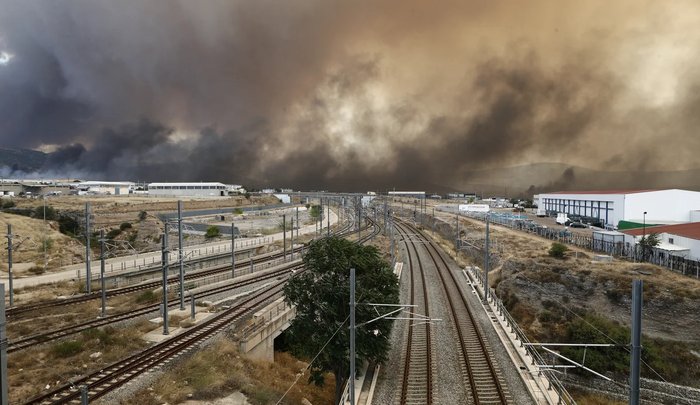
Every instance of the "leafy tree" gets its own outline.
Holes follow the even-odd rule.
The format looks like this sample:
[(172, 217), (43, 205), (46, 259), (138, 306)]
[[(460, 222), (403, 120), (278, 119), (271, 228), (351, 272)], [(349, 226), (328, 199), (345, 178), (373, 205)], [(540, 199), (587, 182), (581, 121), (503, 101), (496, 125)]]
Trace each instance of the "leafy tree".
[(220, 236), (220, 230), (217, 226), (213, 226), (213, 225), (208, 227), (205, 234), (205, 239), (209, 239)]
[(564, 258), (565, 254), (568, 250), (568, 247), (565, 245), (557, 242), (553, 242), (548, 252), (549, 256), (560, 259)]
[(2, 209), (7, 209), (15, 207), (15, 205), (14, 201), (10, 200), (5, 200), (7, 201), (2, 201), (2, 203), (0, 203)]
[(296, 316), (287, 332), (291, 351), (298, 356), (309, 360), (320, 353), (312, 365), (309, 380), (319, 385), (323, 384), (323, 372), (333, 372), (336, 378), (336, 404), (339, 399), (344, 381), (348, 378), (349, 364), (349, 268), (356, 268), (356, 326), (356, 352), (358, 364), (365, 360), (381, 362), (385, 360), (390, 346), (389, 337), (393, 321), (383, 319), (366, 325), (362, 324), (376, 317), (377, 313), (374, 308), (363, 303), (397, 304), (399, 299), (398, 281), (387, 262), (382, 259), (377, 247), (359, 245), (338, 237), (331, 237), (312, 242), (304, 258), (306, 271), (293, 277), (284, 288), (286, 302), (296, 307)]
[(642, 261), (647, 261), (649, 257), (652, 252), (654, 247), (658, 246), (662, 242), (658, 234), (659, 233), (652, 233), (642, 237), (639, 243), (642, 250)]
[(81, 226), (79, 222), (73, 217), (69, 215), (60, 215), (58, 219), (59, 231), (64, 234), (71, 236), (75, 236), (79, 234), (81, 230)]

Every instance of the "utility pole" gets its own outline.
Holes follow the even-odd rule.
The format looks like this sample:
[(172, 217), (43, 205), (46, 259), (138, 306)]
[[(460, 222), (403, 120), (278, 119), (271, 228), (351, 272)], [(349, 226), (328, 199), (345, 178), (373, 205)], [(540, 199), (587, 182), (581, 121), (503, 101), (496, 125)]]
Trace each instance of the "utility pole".
[(296, 233), (296, 238), (298, 242), (299, 236), (299, 230), (300, 226), (299, 217), (299, 208), (297, 205), (296, 210), (296, 222), (297, 226)]
[(101, 316), (103, 319), (106, 315), (106, 296), (105, 273), (105, 242), (104, 231), (103, 228), (100, 232), (100, 273), (101, 295)]
[(391, 260), (392, 268), (395, 264), (395, 246), (394, 229), (394, 225), (393, 218), (389, 216), (390, 230), (391, 250)]
[(8, 343), (5, 329), (6, 325), (5, 296), (4, 284), (0, 283), (0, 405), (8, 405), (9, 401), (8, 397), (9, 393), (8, 386), (7, 353), (7, 347)]
[(355, 280), (355, 268), (350, 268), (350, 303), (349, 301), (350, 308), (350, 360), (349, 386), (350, 392), (350, 405), (355, 405), (355, 287), (356, 289)]
[(235, 227), (233, 221), (231, 224), (231, 232), (232, 236), (231, 247), (231, 254), (232, 272), (232, 276), (231, 278), (233, 279), (235, 275)]
[(163, 318), (163, 335), (169, 335), (168, 324), (168, 293), (167, 289), (168, 283), (168, 257), (169, 253), (168, 240), (168, 224), (166, 221), (162, 241), (162, 300), (163, 312), (162, 310)]
[(642, 296), (643, 280), (634, 280), (632, 287), (632, 319), (631, 342), (630, 375), (630, 394), (629, 405), (639, 405), (640, 401), (640, 370), (641, 348), (642, 306)]
[(9, 306), (12, 307), (13, 305), (13, 300), (14, 296), (13, 289), (13, 281), (12, 266), (13, 262), (12, 255), (13, 248), (12, 243), (13, 245), (12, 238), (13, 238), (12, 231), (12, 226), (8, 223), (7, 229), (8, 251), (8, 271), (9, 293)]
[(88, 405), (89, 401), (88, 390), (88, 386), (86, 385), (82, 385), (80, 386), (81, 400), (81, 405)]
[(294, 261), (294, 218), (293, 216), (290, 220), (290, 261)]
[(179, 265), (179, 283), (180, 305), (180, 310), (185, 310), (184, 283), (184, 266), (183, 243), (182, 220), (182, 201), (179, 200), (177, 205), (178, 219), (178, 243)]
[(456, 220), (456, 232), (455, 245), (455, 249), (458, 250), (459, 248), (460, 235), (459, 224), (459, 214), (457, 213), (455, 218)]
[(85, 205), (85, 227), (86, 249), (86, 256), (85, 260), (86, 266), (86, 293), (91, 293), (91, 279), (90, 248), (90, 204), (88, 201)]
[(489, 251), (490, 247), (489, 234), (489, 217), (487, 212), (486, 219), (486, 231), (485, 242), (484, 265), (484, 303), (488, 306), (489, 286), (488, 279), (488, 275), (490, 263), (490, 255)]
[(287, 260), (286, 245), (286, 216), (285, 214), (281, 215), (283, 216), (283, 262), (286, 262)]

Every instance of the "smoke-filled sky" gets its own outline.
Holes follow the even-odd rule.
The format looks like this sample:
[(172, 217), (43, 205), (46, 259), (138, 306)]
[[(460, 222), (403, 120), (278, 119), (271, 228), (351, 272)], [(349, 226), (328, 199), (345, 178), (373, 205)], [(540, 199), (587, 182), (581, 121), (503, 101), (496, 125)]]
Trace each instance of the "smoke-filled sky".
[(597, 169), (642, 171), (696, 169), (700, 145), (700, 1), (522, 1), (442, 0), (438, 1), (380, 0), (329, 1), (141, 0), (0, 0), (0, 146), (54, 151), (46, 170), (92, 178), (146, 180), (204, 180), (304, 188), (354, 189), (403, 187), (460, 186), (473, 171), (540, 162), (557, 162)]

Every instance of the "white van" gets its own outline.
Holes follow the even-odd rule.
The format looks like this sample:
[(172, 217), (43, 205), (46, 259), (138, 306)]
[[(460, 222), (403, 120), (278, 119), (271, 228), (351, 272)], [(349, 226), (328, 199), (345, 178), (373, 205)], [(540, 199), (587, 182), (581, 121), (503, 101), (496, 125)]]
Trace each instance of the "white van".
[(566, 213), (559, 213), (557, 214), (556, 223), (562, 225), (566, 225), (571, 222)]

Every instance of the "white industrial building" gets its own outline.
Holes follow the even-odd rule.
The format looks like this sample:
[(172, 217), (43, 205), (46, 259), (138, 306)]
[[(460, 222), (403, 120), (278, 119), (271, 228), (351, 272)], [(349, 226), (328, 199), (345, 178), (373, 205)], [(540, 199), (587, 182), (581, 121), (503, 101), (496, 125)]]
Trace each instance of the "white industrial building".
[(179, 182), (181, 183), (152, 183), (148, 184), (148, 195), (159, 196), (207, 197), (228, 196), (228, 191), (235, 191), (231, 187), (219, 182), (211, 182), (189, 183)]
[(84, 181), (75, 185), (80, 194), (94, 194), (117, 195), (128, 195), (133, 189), (136, 183), (121, 181)]
[(556, 212), (589, 217), (600, 219), (603, 223), (615, 226), (621, 221), (651, 224), (667, 224), (691, 222), (698, 215), (696, 211), (700, 210), (700, 192), (676, 189), (664, 190), (617, 190), (595, 191), (571, 191), (542, 194), (538, 196), (540, 209), (544, 208), (548, 213)]

